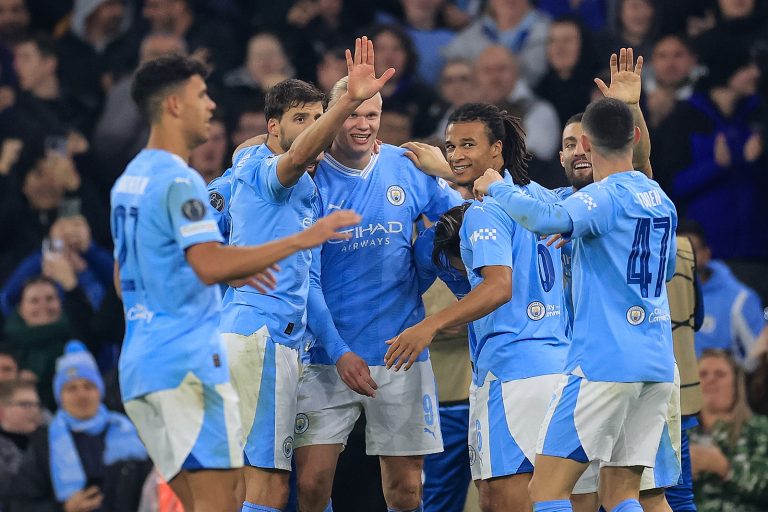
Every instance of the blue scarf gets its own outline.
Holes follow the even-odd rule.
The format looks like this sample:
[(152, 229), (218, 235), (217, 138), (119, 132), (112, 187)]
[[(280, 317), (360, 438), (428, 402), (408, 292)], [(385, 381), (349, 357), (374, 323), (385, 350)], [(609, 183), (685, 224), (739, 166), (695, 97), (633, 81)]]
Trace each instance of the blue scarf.
[(86, 420), (77, 420), (61, 409), (55, 414), (48, 431), (50, 459), (51, 480), (57, 500), (63, 503), (75, 493), (85, 487), (87, 479), (71, 432), (97, 436), (106, 430), (104, 460), (105, 467), (122, 460), (146, 460), (147, 453), (130, 421), (120, 413), (108, 411), (103, 403), (94, 417)]

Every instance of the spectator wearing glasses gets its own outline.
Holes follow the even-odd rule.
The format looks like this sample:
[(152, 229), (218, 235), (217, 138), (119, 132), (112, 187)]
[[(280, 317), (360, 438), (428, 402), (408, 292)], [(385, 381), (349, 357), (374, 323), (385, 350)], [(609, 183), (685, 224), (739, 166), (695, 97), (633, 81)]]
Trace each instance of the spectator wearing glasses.
[(23, 453), (29, 445), (30, 436), (42, 423), (41, 405), (37, 391), (33, 384), (16, 381), (0, 383), (0, 509), (4, 508), (3, 504), (11, 488), (11, 483), (20, 465)]

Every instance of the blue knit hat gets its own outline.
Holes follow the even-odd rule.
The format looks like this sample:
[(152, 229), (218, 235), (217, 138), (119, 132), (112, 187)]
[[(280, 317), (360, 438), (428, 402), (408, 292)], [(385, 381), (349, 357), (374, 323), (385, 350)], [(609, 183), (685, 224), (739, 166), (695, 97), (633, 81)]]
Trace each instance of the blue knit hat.
[(86, 379), (94, 383), (99, 390), (101, 397), (104, 397), (104, 384), (95, 360), (84, 344), (78, 340), (71, 340), (65, 346), (63, 355), (56, 360), (56, 371), (53, 382), (54, 394), (56, 400), (60, 405), (61, 395), (61, 391), (64, 385), (73, 380), (80, 378)]

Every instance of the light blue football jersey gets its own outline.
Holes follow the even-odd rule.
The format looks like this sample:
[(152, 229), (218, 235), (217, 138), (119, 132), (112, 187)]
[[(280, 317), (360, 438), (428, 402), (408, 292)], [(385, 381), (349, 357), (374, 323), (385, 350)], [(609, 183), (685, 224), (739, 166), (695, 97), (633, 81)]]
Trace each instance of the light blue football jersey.
[(677, 214), (673, 203), (655, 182), (636, 170), (613, 174), (599, 182), (588, 185), (558, 205), (544, 205), (531, 202), (506, 185), (496, 183), (490, 187), (490, 193), (512, 218), (544, 233), (571, 229), (573, 286), (574, 318), (572, 345), (566, 367), (567, 372), (583, 376), (592, 381), (623, 382), (673, 382), (674, 361), (669, 310), (665, 283), (674, 273)]
[[(512, 269), (512, 299), (494, 311), (472, 323), (477, 344), (469, 349), (474, 369), (473, 378), (476, 385), (482, 385), (488, 372), (505, 381), (563, 372), (569, 344), (565, 331), (566, 325), (560, 253), (558, 249), (546, 246), (546, 241), (515, 223), (492, 197), (481, 202), (474, 201), (465, 213), (460, 233), (462, 258), (473, 290), (482, 282), (481, 268), (488, 266), (504, 266)], [(527, 195), (546, 202), (557, 202), (557, 196), (534, 182), (524, 186), (515, 185), (507, 172), (504, 181)]]
[[(403, 155), (404, 149), (384, 144), (379, 155), (373, 155), (367, 167), (361, 171), (346, 168), (327, 154), (318, 167), (315, 178), (322, 202), (322, 212), (329, 213), (336, 209), (352, 209), (362, 216), (361, 224), (347, 231), (352, 235), (349, 240), (332, 240), (323, 245), (321, 260), (322, 291), (336, 327), (343, 340), (370, 365), (381, 366), (388, 347), (385, 342), (424, 318), (424, 308), (419, 293), (412, 247), (414, 223), (422, 213), (435, 220), (448, 209), (462, 203), (461, 197), (442, 180), (437, 180), (422, 173)], [(329, 360), (324, 350), (314, 346), (309, 356), (313, 363), (328, 364)], [(429, 353), (425, 350), (418, 360), (425, 360)]]
[[(561, 258), (563, 270), (563, 278), (564, 300), (566, 311), (566, 320), (567, 324), (566, 331), (569, 338), (571, 337), (572, 333), (574, 315), (572, 291), (572, 245), (569, 241), (561, 249)], [(573, 187), (563, 187), (551, 190), (561, 201), (567, 199), (575, 192)]]
[[(310, 176), (305, 172), (294, 186), (287, 188), (280, 183), (277, 174), (277, 163), (281, 155), (276, 155), (264, 144), (243, 149), (234, 156), (232, 176), (232, 193), (229, 206), (230, 228), (229, 244), (236, 246), (250, 246), (264, 244), (296, 233), (312, 225), (317, 220), (319, 208), (317, 189)], [(311, 258), (311, 250), (301, 250), (277, 262), (281, 270), (275, 274), (276, 287), (265, 294), (248, 285), (227, 290), (222, 316), (221, 331), (249, 336), (266, 324), (273, 342), (299, 349), (306, 326), (306, 314)]]
[(420, 233), (413, 244), (413, 248), (419, 286), (419, 293), (424, 294), (437, 278), (444, 282), (451, 292), (460, 300), (472, 289), (467, 276), (455, 269), (446, 261), (444, 266), (438, 266), (432, 261), (435, 233), (435, 227), (431, 226)]
[(196, 244), (223, 241), (208, 206), (206, 189), (202, 178), (179, 157), (166, 151), (155, 149), (144, 149), (132, 160), (113, 186), (111, 193), (111, 223), (115, 259), (119, 264), (121, 289), (126, 322), (125, 338), (119, 363), (120, 384), (124, 402), (148, 393), (177, 387), (189, 371), (205, 382), (213, 384), (228, 382), (227, 362), (218, 331), (221, 298), (218, 286), (205, 286), (185, 259), (185, 250)]
[(207, 186), (209, 203), (213, 210), (213, 216), (225, 241), (229, 239), (230, 226), (229, 205), (231, 197), (232, 181), (232, 168), (230, 167), (220, 176), (211, 181)]

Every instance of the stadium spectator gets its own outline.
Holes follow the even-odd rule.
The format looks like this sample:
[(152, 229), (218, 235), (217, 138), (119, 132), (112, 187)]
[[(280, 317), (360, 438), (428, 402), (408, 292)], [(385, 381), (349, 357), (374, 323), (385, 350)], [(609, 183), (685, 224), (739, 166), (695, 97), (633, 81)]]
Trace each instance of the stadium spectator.
[(581, 112), (588, 103), (594, 86), (592, 80), (596, 70), (590, 54), (591, 45), (581, 24), (577, 18), (564, 18), (553, 21), (550, 26), (547, 53), (548, 69), (542, 80), (536, 88), (536, 94), (551, 103), (557, 111), (560, 126), (564, 126), (566, 121), (575, 114)]
[(316, 66), (316, 79), (317, 85), (325, 94), (329, 94), (336, 82), (344, 76), (346, 76), (347, 68), (344, 53), (344, 48), (340, 47), (331, 47), (322, 52)]
[(184, 40), (190, 53), (204, 62), (212, 69), (211, 78), (214, 82), (220, 81), (224, 73), (234, 68), (237, 64), (238, 53), (231, 29), (214, 20), (197, 15), (193, 7), (193, 0), (145, 0), (143, 4), (142, 15), (149, 24), (149, 32), (172, 34)]
[(222, 174), (223, 170), (229, 166), (229, 159), (231, 155), (229, 151), (228, 138), (226, 127), (224, 122), (219, 118), (213, 118), (210, 122), (210, 127), (208, 140), (193, 150), (190, 156), (189, 165), (200, 173), (206, 184)]
[(522, 73), (529, 85), (536, 86), (546, 71), (546, 49), (550, 20), (546, 14), (533, 8), (529, 0), (489, 0), (486, 13), (471, 23), (468, 27), (461, 31), (445, 49), (443, 53), (446, 58), (460, 57), (472, 60), (476, 59), (486, 47), (493, 45), (502, 45), (519, 57)]
[(727, 353), (717, 350), (706, 350), (699, 362), (703, 399), (703, 406), (700, 416), (700, 426), (691, 437), (691, 453), (697, 509), (701, 512), (759, 512), (768, 509), (768, 441), (768, 417), (752, 414), (746, 401), (744, 375), (738, 365)]
[(750, 288), (736, 278), (724, 262), (712, 259), (712, 253), (703, 230), (696, 222), (681, 222), (678, 228), (678, 234), (689, 237), (696, 255), (696, 266), (704, 307), (704, 319), (701, 327), (695, 336), (696, 353), (699, 358), (705, 349), (721, 349), (730, 353), (736, 361), (748, 371), (753, 370), (758, 362), (750, 355), (764, 324), (763, 311), (759, 296)]
[(280, 81), (294, 76), (293, 68), (281, 41), (276, 35), (269, 33), (261, 33), (255, 35), (248, 40), (246, 57), (242, 66), (225, 74), (223, 79), (224, 91), (218, 101), (227, 112), (237, 112), (240, 106), (255, 96), (263, 98), (267, 90)]
[(14, 381), (0, 384), (0, 510), (3, 510), (14, 477), (19, 467), (24, 452), (28, 447), (30, 436), (42, 423), (41, 405), (39, 397), (34, 385)]
[[(759, 161), (763, 153), (763, 137), (757, 128), (765, 101), (756, 94), (760, 72), (745, 50), (737, 44), (723, 39), (720, 52), (707, 59), (708, 74), (698, 81), (696, 92), (687, 101), (680, 104), (656, 134), (655, 158), (656, 178), (669, 193), (683, 215), (700, 223), (704, 229), (714, 258), (729, 260), (734, 272), (763, 296), (765, 291), (764, 278), (766, 265), (759, 262), (768, 256), (768, 232), (763, 229), (762, 221), (768, 214), (768, 206), (762, 194), (768, 183)], [(724, 216), (721, 208), (727, 204), (728, 214)]]
[(716, 0), (715, 5), (715, 13), (716, 25), (700, 35), (694, 40), (694, 44), (701, 61), (707, 61), (718, 54), (722, 54), (724, 49), (723, 42), (733, 42), (745, 49), (749, 49), (758, 41), (768, 41), (768, 4), (755, 0)]
[(406, 142), (413, 140), (412, 129), (414, 121), (409, 113), (405, 111), (394, 108), (381, 112), (380, 125), (377, 138), (383, 142), (391, 145), (398, 146)]
[(56, 376), (53, 384), (59, 409), (48, 426), (40, 428), (33, 434), (13, 484), (10, 512), (60, 511), (136, 511), (142, 486), (151, 468), (146, 452), (132, 424), (124, 415), (109, 411), (101, 402), (104, 391), (104, 385), (93, 358), (80, 342), (72, 341), (67, 344), (66, 353), (56, 361)]
[(537, 97), (526, 82), (520, 79), (520, 71), (518, 67), (518, 59), (504, 46), (495, 45), (486, 47), (476, 60), (474, 71), (476, 86), (476, 94), (486, 102), (500, 106), (509, 105), (513, 114), (522, 118), (526, 136), (526, 148), (540, 160), (550, 160), (555, 156), (559, 143), (558, 136), (560, 123), (556, 112), (551, 104)]
[(230, 145), (233, 150), (249, 139), (267, 133), (267, 121), (265, 116), (263, 99), (259, 99), (251, 101), (243, 106), (236, 114), (230, 130)]
[[(424, 83), (432, 87), (436, 85), (444, 61), (441, 52), (442, 48), (449, 44), (454, 37), (455, 33), (444, 25), (441, 14), (443, 10), (444, 0), (399, 0), (403, 13), (401, 24), (405, 29), (413, 42), (418, 58), (417, 76)], [(392, 16), (380, 13), (377, 20), (382, 23), (399, 23), (398, 19)]]
[(16, 359), (12, 352), (3, 346), (0, 346), (0, 384), (3, 384), (15, 381), (19, 375), (19, 367)]
[[(99, 171), (95, 177), (105, 195), (120, 172), (144, 145), (149, 133), (147, 125), (130, 96), (131, 76), (125, 76), (117, 81), (109, 91), (100, 117), (93, 132), (92, 141), (94, 157)], [(186, 53), (186, 43), (177, 36), (161, 33), (147, 35), (142, 41), (140, 51), (140, 62), (145, 62), (165, 55)]]
[(757, 360), (757, 368), (749, 375), (749, 388), (748, 393), (749, 403), (753, 411), (759, 414), (768, 415), (768, 324), (762, 330), (756, 342), (750, 355)]
[(611, 53), (617, 52), (619, 48), (630, 47), (634, 49), (636, 55), (647, 56), (651, 54), (651, 44), (655, 39), (657, 31), (657, 22), (656, 9), (652, 0), (618, 0), (615, 11), (615, 18), (610, 24), (611, 28), (597, 36), (596, 40), (597, 56), (600, 62), (607, 59)]
[[(38, 388), (42, 401), (47, 408), (54, 408), (54, 403), (51, 384), (53, 380), (55, 361), (61, 354), (66, 341), (82, 334), (82, 328), (90, 323), (92, 312), (86, 298), (80, 289), (76, 287), (76, 279), (73, 271), (64, 258), (58, 257), (51, 266), (53, 278), (40, 276), (32, 279), (25, 284), (17, 310), (8, 317), (3, 328), (3, 333), (8, 347), (17, 355), (20, 365), (23, 369), (32, 371), (39, 379)], [(64, 290), (63, 299), (59, 297), (58, 286)]]
[(447, 121), (453, 111), (465, 103), (474, 101), (476, 93), (473, 82), (473, 64), (469, 61), (462, 59), (451, 59), (443, 67), (438, 84), (438, 92), (444, 104), (443, 114), (432, 137), (442, 145), (444, 138)]
[(128, 71), (135, 63), (136, 55), (132, 53), (126, 36), (131, 19), (123, 0), (76, 0), (71, 14), (69, 31), (58, 41), (59, 78), (63, 89), (68, 91), (77, 98), (79, 103), (97, 114), (101, 109), (106, 93), (114, 83), (117, 74)]
[(30, 15), (25, 0), (0, 0), (0, 111), (12, 104), (15, 99), (15, 92), (13, 88), (17, 85), (17, 79), (13, 67), (13, 48), (18, 41), (27, 35), (30, 22)]
[(693, 94), (694, 84), (697, 77), (697, 59), (687, 39), (680, 35), (672, 34), (661, 37), (655, 44), (648, 63), (649, 72), (644, 73), (643, 82), (643, 88), (646, 94), (646, 103), (650, 126), (655, 129), (669, 116), (678, 101), (687, 100)]
[(395, 69), (395, 75), (384, 87), (381, 92), (386, 110), (392, 107), (408, 112), (414, 120), (413, 133), (414, 137), (425, 137), (433, 133), (440, 113), (440, 105), (435, 93), (431, 88), (421, 83), (417, 78), (418, 58), (413, 42), (405, 30), (397, 25), (379, 25), (370, 31), (376, 50), (376, 73), (380, 74), (390, 67)]

